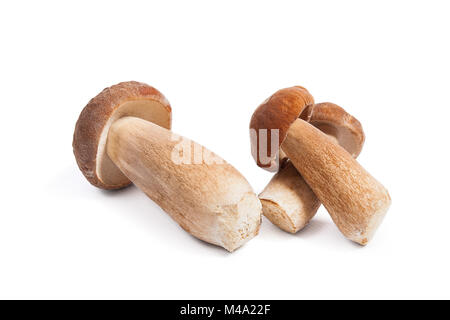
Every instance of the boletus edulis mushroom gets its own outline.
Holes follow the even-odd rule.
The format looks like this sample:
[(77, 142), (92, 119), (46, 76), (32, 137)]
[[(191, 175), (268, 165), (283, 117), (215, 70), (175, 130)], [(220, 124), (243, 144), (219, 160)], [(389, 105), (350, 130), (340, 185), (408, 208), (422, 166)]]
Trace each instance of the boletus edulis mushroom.
[[(81, 113), (76, 125), (73, 142), (73, 149), (79, 168), (90, 183), (102, 189), (119, 189), (133, 183), (170, 215), (181, 227), (192, 235), (204, 241), (223, 247), (229, 251), (233, 251), (258, 234), (261, 218), (261, 204), (248, 182), (236, 169), (213, 153), (193, 141), (176, 135), (171, 132), (171, 108), (167, 99), (156, 89), (146, 84), (132, 81), (120, 83), (105, 89), (90, 101)], [(199, 150), (215, 161), (178, 161), (180, 138), (185, 145), (191, 146), (183, 157), (192, 158), (191, 150)]]
[(264, 101), (255, 111), (250, 122), (250, 132), (252, 143), (252, 154), (256, 162), (260, 167), (272, 169), (277, 167), (276, 162), (280, 149), (286, 155), (317, 197), (323, 204), (342, 233), (349, 239), (363, 245), (367, 244), (374, 234), (390, 205), (391, 199), (386, 189), (374, 178), (341, 146), (319, 129), (309, 123), (313, 112), (314, 99), (305, 88), (297, 86), (280, 90)]

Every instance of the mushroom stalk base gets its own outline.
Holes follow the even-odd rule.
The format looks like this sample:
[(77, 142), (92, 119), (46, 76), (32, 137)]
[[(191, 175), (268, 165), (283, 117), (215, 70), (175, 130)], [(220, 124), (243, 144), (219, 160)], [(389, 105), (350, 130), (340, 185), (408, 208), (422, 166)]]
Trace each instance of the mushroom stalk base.
[[(303, 229), (316, 214), (321, 204), (317, 197), (294, 166), (291, 161), (287, 161), (273, 177), (265, 188), (259, 195), (263, 210), (263, 214), (274, 224), (286, 232), (295, 233)], [(338, 143), (337, 139), (331, 135), (327, 135), (334, 143)], [(283, 158), (281, 154), (284, 151), (280, 150), (280, 157)]]
[[(137, 186), (144, 192), (177, 222), (185, 230), (194, 236), (207, 242), (224, 247), (229, 251), (233, 251), (255, 236), (258, 232), (261, 220), (261, 204), (246, 180), (236, 169), (203, 147), (189, 140), (176, 135), (170, 131), (152, 123), (135, 117), (126, 117), (118, 120), (111, 126), (107, 140), (107, 154), (118, 168)], [(180, 143), (190, 146), (188, 159), (192, 160), (190, 150), (203, 150), (203, 155), (207, 154), (215, 159), (217, 163), (208, 163), (195, 161), (191, 163), (179, 162), (179, 149)]]
[(342, 233), (351, 240), (364, 245), (371, 239), (382, 220), (390, 205), (391, 199), (386, 189), (374, 178), (344, 149), (335, 143), (323, 132), (302, 120), (298, 119), (289, 128), (286, 138), (281, 147), (313, 191), (317, 197), (323, 204)]
[(280, 167), (279, 172), (275, 174), (263, 191), (260, 193), (259, 197), (262, 204), (263, 212), (264, 216), (270, 220), (274, 224), (286, 232), (295, 233), (304, 228), (314, 216), (320, 206), (320, 202), (314, 193), (310, 188), (294, 166), (290, 160), (282, 167)]

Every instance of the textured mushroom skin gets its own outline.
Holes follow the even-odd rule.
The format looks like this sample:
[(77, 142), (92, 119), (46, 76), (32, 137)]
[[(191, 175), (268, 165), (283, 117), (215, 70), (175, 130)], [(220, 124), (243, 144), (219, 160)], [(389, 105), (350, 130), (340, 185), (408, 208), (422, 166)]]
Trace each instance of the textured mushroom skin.
[(171, 125), (171, 108), (169, 103), (162, 93), (147, 84), (134, 81), (120, 83), (104, 89), (100, 94), (90, 100), (81, 113), (75, 127), (73, 142), (73, 151), (78, 165), (82, 173), (91, 184), (102, 189), (117, 189), (125, 187), (129, 185), (131, 181), (127, 179), (118, 184), (108, 184), (103, 182), (100, 178), (97, 171), (97, 157), (98, 147), (102, 133), (109, 120), (117, 109), (122, 105), (127, 102), (135, 100), (149, 100), (158, 102), (166, 108), (169, 116), (168, 124), (163, 126), (170, 130)]
[(367, 244), (374, 234), (386, 213), (391, 203), (391, 199), (388, 192), (381, 183), (373, 177), (343, 148), (337, 144), (332, 142), (329, 137), (318, 129), (302, 120), (296, 120), (292, 125), (282, 146), (283, 150), (319, 199), (324, 205), (335, 223), (343, 234), (349, 239), (362, 245)]
[[(273, 155), (277, 154), (278, 150), (271, 151), (271, 129), (279, 129), (279, 142), (277, 148), (282, 144), (291, 125), (294, 121), (300, 117), (305, 120), (309, 120), (309, 113), (313, 110), (310, 108), (307, 109), (308, 112), (304, 112), (307, 107), (314, 105), (314, 100), (311, 94), (304, 88), (300, 86), (295, 86), (288, 88), (282, 89), (276, 92), (262, 103), (254, 112), (250, 122), (250, 129), (256, 131), (256, 141), (252, 140), (252, 154), (258, 166), (267, 169), (273, 167), (273, 163), (268, 164), (260, 162), (259, 152), (260, 140), (259, 129), (268, 129), (266, 145), (268, 150), (268, 155)], [(275, 159), (274, 155), (271, 161)], [(258, 145), (254, 146), (255, 142)]]

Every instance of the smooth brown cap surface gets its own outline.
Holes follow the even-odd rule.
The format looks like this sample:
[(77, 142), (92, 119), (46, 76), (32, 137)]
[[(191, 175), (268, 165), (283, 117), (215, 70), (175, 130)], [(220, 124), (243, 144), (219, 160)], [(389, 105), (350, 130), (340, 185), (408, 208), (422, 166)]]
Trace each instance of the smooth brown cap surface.
[[(258, 166), (270, 171), (274, 171), (278, 170), (277, 159), (279, 147), (284, 141), (289, 128), (294, 121), (299, 118), (308, 121), (310, 115), (308, 114), (312, 109), (306, 107), (314, 105), (314, 100), (310, 93), (304, 88), (300, 86), (291, 87), (279, 90), (261, 104), (254, 112), (250, 122), (250, 129), (252, 149), (252, 155)], [(272, 145), (271, 140), (272, 133), (271, 129), (278, 129), (278, 143)], [(267, 159), (261, 159), (261, 155), (265, 153), (263, 148), (260, 153), (260, 147), (267, 146)]]
[(110, 126), (116, 120), (125, 116), (133, 116), (152, 122), (170, 130), (171, 126), (171, 107), (164, 95), (154, 88), (144, 83), (131, 81), (117, 84), (105, 89), (88, 103), (81, 113), (76, 124), (73, 141), (73, 150), (79, 168), (90, 183), (102, 189), (118, 189), (128, 185), (132, 182), (117, 168), (107, 154), (105, 147)]
[(344, 109), (337, 105), (329, 102), (315, 104), (311, 111), (309, 111), (310, 115), (309, 123), (321, 130), (323, 132), (335, 138), (340, 145), (355, 158), (360, 154), (365, 140), (365, 135), (361, 123), (354, 117), (346, 112)]

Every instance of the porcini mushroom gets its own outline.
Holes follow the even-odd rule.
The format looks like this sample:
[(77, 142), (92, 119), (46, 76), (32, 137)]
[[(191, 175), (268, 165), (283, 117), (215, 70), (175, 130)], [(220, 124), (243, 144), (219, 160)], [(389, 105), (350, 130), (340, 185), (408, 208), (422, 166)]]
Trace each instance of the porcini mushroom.
[[(255, 236), (258, 232), (261, 220), (261, 204), (248, 182), (236, 169), (208, 150), (192, 141), (173, 134), (170, 130), (171, 126), (171, 108), (166, 98), (158, 91), (152, 87), (138, 82), (124, 82), (105, 89), (88, 103), (82, 112), (76, 125), (73, 143), (74, 152), (79, 168), (91, 184), (103, 189), (117, 189), (127, 186), (132, 182), (153, 200), (185, 230), (201, 240), (223, 247), (229, 251), (233, 251)], [(189, 159), (192, 148), (205, 154), (216, 161), (204, 161), (180, 162), (173, 158), (181, 151), (177, 149), (180, 139), (187, 145), (193, 147), (187, 149)]]
[[(288, 232), (295, 233), (303, 228), (314, 216), (320, 206), (320, 202), (314, 193), (290, 161), (286, 158), (281, 165), (279, 171), (273, 177), (269, 183), (259, 195), (263, 209), (263, 214), (273, 223), (282, 229)], [(304, 112), (309, 115), (309, 123), (328, 135), (335, 143), (339, 143), (345, 149), (355, 158), (358, 156), (361, 151), (365, 138), (360, 122), (340, 107), (335, 104), (326, 102), (308, 106), (307, 108), (312, 108), (312, 113), (309, 109)]]
[[(311, 117), (313, 98), (304, 87), (292, 87), (277, 91), (257, 108), (251, 119), (250, 125), (252, 141), (252, 154), (259, 166), (272, 168), (280, 147), (287, 156), (317, 197), (323, 204), (342, 233), (349, 239), (363, 245), (367, 244), (374, 234), (390, 205), (391, 199), (386, 189), (374, 178), (342, 147), (332, 141), (329, 136), (307, 122)], [(273, 134), (278, 135), (277, 143), (273, 144)]]

